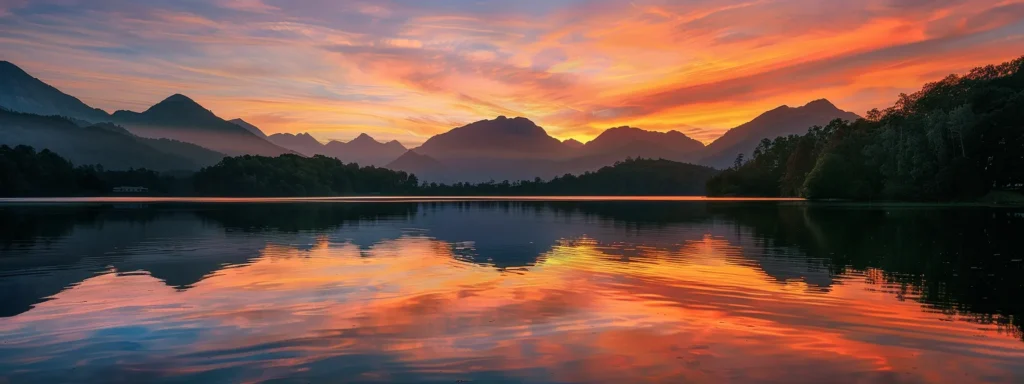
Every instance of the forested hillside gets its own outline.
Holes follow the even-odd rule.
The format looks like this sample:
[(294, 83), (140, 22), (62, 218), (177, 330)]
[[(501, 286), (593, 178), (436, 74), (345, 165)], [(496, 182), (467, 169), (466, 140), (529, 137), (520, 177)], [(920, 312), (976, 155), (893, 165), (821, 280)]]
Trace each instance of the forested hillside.
[(433, 183), (423, 186), (420, 192), (430, 195), (622, 195), (687, 195), (691, 196), (704, 194), (704, 185), (717, 171), (712, 168), (660, 159), (628, 159), (592, 172), (586, 172), (579, 175), (566, 174), (547, 181), (537, 178), (532, 181), (503, 182), (439, 184)]
[(297, 155), (287, 154), (276, 157), (253, 156), (249, 155), (225, 158), (218, 164), (202, 169), (193, 176), (195, 190), (199, 195), (222, 196), (328, 196), (363, 194), (402, 194), (415, 193), (419, 183), (417, 177), (403, 172), (370, 166), (362, 167), (354, 163), (346, 164), (337, 159), (319, 155), (307, 158)]
[(708, 182), (708, 194), (723, 196), (801, 196), (810, 198), (871, 199), (926, 201), (971, 200), (994, 190), (1021, 189), (1024, 178), (1024, 57), (1007, 63), (977, 68), (962, 76), (951, 75), (940, 81), (928, 84), (920, 91), (910, 95), (902, 94), (894, 106), (881, 111), (873, 110), (865, 118), (854, 122), (834, 121), (826, 126), (812, 128), (805, 134), (763, 140), (750, 160), (737, 159), (736, 164)]

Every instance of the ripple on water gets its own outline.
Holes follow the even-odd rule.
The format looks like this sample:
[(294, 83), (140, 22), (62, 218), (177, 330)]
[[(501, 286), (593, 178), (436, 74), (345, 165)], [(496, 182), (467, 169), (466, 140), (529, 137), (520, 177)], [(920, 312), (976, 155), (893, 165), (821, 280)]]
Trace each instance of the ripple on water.
[[(159, 207), (101, 210), (71, 221), (60, 234), (5, 240), (0, 265), (0, 288), (4, 294), (0, 315), (0, 378), (16, 382), (260, 381), (273, 379), (372, 381), (674, 382), (823, 381), (877, 382), (1024, 381), (1024, 344), (1010, 293), (991, 286), (1024, 275), (1011, 267), (989, 268), (984, 265), (1015, 265), (1013, 249), (965, 235), (956, 240), (977, 251), (977, 262), (959, 266), (949, 253), (909, 251), (897, 244), (935, 244), (935, 227), (957, 224), (962, 232), (999, 233), (1017, 228), (996, 213), (905, 211), (875, 215), (871, 211), (830, 209), (826, 216), (805, 205), (746, 206), (742, 209), (702, 202), (549, 204), (504, 202), (500, 205), (429, 203), (369, 208), (321, 203), (312, 205), (179, 208), (167, 213)], [(886, 239), (895, 232), (912, 238)]]

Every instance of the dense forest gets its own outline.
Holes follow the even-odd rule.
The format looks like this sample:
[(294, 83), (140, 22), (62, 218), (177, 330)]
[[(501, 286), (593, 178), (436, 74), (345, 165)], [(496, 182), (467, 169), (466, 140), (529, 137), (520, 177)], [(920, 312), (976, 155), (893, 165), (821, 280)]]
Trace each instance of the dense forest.
[(711, 168), (661, 159), (627, 159), (593, 172), (588, 172), (578, 175), (567, 174), (548, 181), (537, 178), (533, 180), (493, 182), (475, 184), (467, 183), (443, 184), (432, 183), (423, 185), (419, 192), (427, 195), (446, 196), (497, 195), (646, 195), (705, 195), (704, 184), (719, 171)]
[(0, 196), (8, 197), (23, 196), (74, 196), (104, 194), (110, 192), (114, 187), (123, 185), (138, 186), (146, 186), (153, 192), (166, 193), (171, 190), (175, 178), (145, 169), (132, 169), (121, 171), (108, 171), (99, 166), (76, 166), (61, 156), (48, 150), (37, 151), (30, 146), (18, 146), (13, 148), (0, 144)]
[(538, 178), (532, 181), (440, 184), (420, 184), (416, 175), (370, 166), (364, 167), (323, 156), (305, 157), (289, 154), (274, 157), (250, 156), (226, 157), (218, 164), (204, 168), (195, 174), (174, 176), (143, 169), (120, 171), (105, 170), (99, 166), (77, 166), (50, 150), (36, 151), (29, 146), (8, 147), (3, 145), (0, 149), (0, 196), (78, 196), (110, 194), (116, 186), (138, 186), (148, 188), (150, 194), (257, 197), (369, 195), (622, 195), (704, 195), (704, 184), (719, 171), (711, 168), (666, 160), (630, 159), (581, 175), (568, 174), (545, 181)]
[(798, 196), (817, 199), (895, 200), (916, 201), (955, 201), (974, 200), (992, 191), (1021, 189), (1024, 178), (1024, 57), (1001, 65), (976, 68), (965, 76), (951, 75), (938, 82), (928, 84), (920, 91), (911, 95), (901, 94), (895, 105), (883, 111), (873, 110), (863, 119), (852, 122), (837, 120), (824, 127), (813, 127), (806, 134), (762, 140), (749, 161), (738, 156), (735, 165), (709, 181), (707, 187), (710, 196)]
[(286, 154), (275, 157), (253, 156), (249, 155), (224, 158), (219, 164), (204, 168), (192, 176), (196, 194), (212, 196), (247, 196), (258, 197), (281, 196), (328, 196), (370, 194), (398, 195), (416, 193), (419, 183), (417, 177), (406, 173), (372, 166), (362, 167), (355, 163), (346, 164), (337, 159), (324, 156), (304, 157), (292, 154)]

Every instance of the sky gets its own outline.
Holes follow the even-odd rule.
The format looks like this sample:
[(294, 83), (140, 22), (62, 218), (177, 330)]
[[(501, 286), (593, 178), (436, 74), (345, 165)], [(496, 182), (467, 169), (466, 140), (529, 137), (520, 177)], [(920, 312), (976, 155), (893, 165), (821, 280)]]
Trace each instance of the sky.
[(270, 134), (308, 132), (321, 140), (349, 140), (362, 133), (415, 146), (433, 135), (471, 122), (503, 115), (529, 117), (557, 138), (588, 141), (607, 128), (626, 125), (657, 131), (678, 130), (704, 143), (778, 105), (798, 106), (825, 97), (841, 108), (860, 114), (892, 105), (899, 93), (917, 91), (923, 84), (979, 66), (1004, 62), (1024, 54), (1024, 0), (874, 0), (852, 1), (769, 0), (679, 1), (657, 0), (521, 0), (515, 1), (393, 0), (0, 0), (0, 60), (7, 60), (90, 105), (110, 111), (125, 109), (140, 111), (176, 92), (187, 95), (225, 119), (242, 118)]

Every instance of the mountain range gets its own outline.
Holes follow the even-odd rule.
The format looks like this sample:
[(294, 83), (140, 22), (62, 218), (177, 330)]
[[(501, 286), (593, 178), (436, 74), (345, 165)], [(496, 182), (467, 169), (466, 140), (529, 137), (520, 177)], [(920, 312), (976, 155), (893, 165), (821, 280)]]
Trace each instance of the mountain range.
[(225, 155), (193, 144), (167, 139), (155, 139), (138, 137), (115, 125), (108, 123), (80, 126), (73, 121), (59, 116), (45, 116), (0, 110), (0, 145), (28, 145), (40, 150), (45, 148), (57, 153), (76, 164), (99, 164), (109, 169), (145, 168), (161, 171), (195, 170), (219, 162)]
[(225, 120), (181, 93), (170, 96), (142, 112), (117, 111), (112, 114), (90, 106), (30, 75), (13, 64), (3, 61), (0, 65), (0, 144), (26, 144), (53, 150), (78, 163), (98, 163), (108, 167), (144, 167), (156, 169), (195, 169), (215, 163), (224, 156), (251, 155), (276, 156), (287, 152), (308, 156), (323, 155), (363, 165), (373, 165), (411, 172), (428, 181), (476, 181), (534, 179), (595, 170), (630, 157), (659, 158), (726, 168), (741, 153), (748, 157), (761, 139), (806, 132), (810, 126), (826, 124), (834, 119), (856, 120), (858, 115), (841, 110), (826, 100), (816, 100), (800, 107), (781, 106), (731, 130), (707, 146), (678, 131), (658, 132), (632, 127), (609, 128), (587, 143), (571, 139), (560, 141), (528, 118), (500, 116), (492, 120), (481, 120), (431, 137), (418, 147), (409, 149), (396, 141), (382, 143), (364, 133), (349, 142), (333, 141), (323, 143), (307, 133), (267, 135), (257, 127), (241, 119)]
[(356, 163), (363, 165), (383, 166), (393, 161), (406, 152), (407, 148), (397, 141), (392, 141), (384, 143), (378, 141), (364, 133), (349, 142), (333, 141), (324, 144), (307, 133), (294, 134), (286, 133), (279, 133), (268, 136), (269, 141), (288, 149), (307, 156), (322, 155), (336, 158), (347, 163)]
[(121, 110), (111, 114), (111, 121), (124, 127), (136, 135), (153, 138), (168, 138), (193, 143), (233, 156), (249, 154), (253, 155), (274, 156), (291, 152), (262, 138), (239, 125), (223, 120), (188, 97), (180, 94), (175, 94), (154, 105), (142, 113)]

